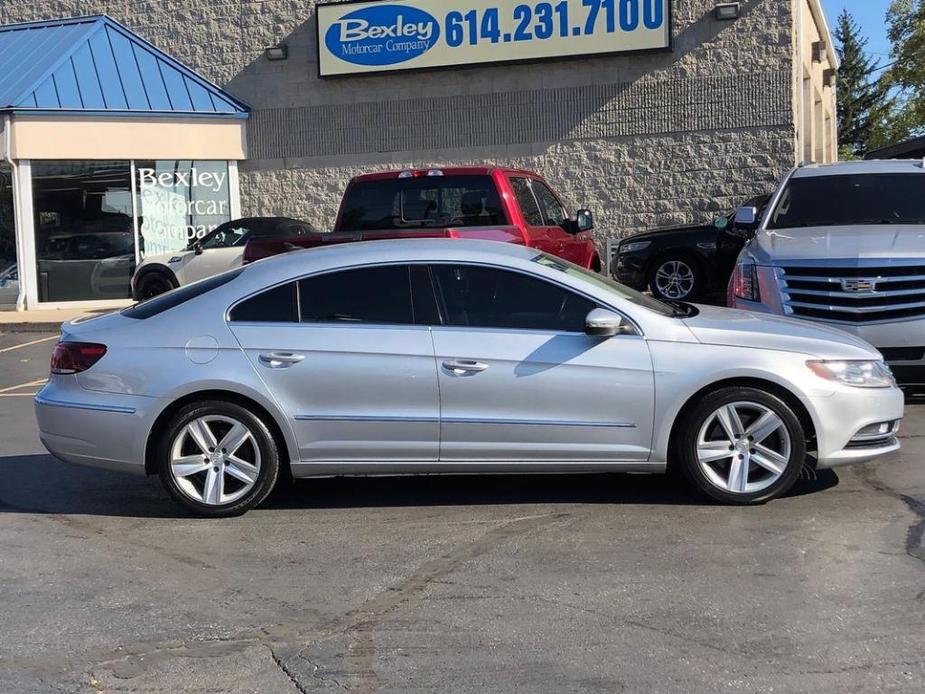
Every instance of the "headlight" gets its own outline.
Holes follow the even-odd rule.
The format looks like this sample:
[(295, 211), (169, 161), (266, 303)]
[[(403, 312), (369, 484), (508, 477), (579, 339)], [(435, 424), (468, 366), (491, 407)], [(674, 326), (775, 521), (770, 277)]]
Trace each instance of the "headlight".
[(638, 241), (624, 244), (619, 247), (619, 253), (628, 253), (637, 252), (646, 249), (651, 245), (652, 241)]
[(856, 387), (877, 388), (891, 387), (896, 385), (896, 381), (889, 367), (882, 361), (807, 361), (807, 366), (818, 376), (825, 379)]
[(732, 279), (731, 286), (735, 297), (755, 302), (760, 302), (760, 293), (756, 265), (752, 262), (745, 261), (737, 264)]

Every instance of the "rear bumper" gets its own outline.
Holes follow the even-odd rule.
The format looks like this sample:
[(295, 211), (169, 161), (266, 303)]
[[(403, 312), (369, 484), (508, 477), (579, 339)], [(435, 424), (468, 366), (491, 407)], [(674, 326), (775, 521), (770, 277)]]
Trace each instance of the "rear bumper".
[(66, 462), (141, 475), (145, 474), (145, 449), (150, 425), (159, 410), (159, 399), (88, 391), (75, 387), (62, 387), (53, 379), (35, 397), (35, 411), (42, 443), (52, 455)]

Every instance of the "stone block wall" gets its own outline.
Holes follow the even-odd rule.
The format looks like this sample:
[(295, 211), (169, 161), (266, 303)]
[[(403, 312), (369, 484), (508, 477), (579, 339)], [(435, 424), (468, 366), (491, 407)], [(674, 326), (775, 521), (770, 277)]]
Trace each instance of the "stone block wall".
[[(714, 0), (673, 0), (673, 48), (671, 52), (329, 80), (317, 78), (314, 0), (0, 0), (0, 23), (105, 12), (252, 106), (254, 111), (248, 127), (250, 161), (240, 164), (243, 213), (304, 217), (322, 230), (331, 227), (344, 186), (351, 176), (376, 169), (485, 163), (516, 166), (541, 172), (573, 206), (587, 206), (596, 212), (600, 236), (619, 236), (664, 225), (705, 221), (752, 195), (769, 191), (794, 162), (792, 0), (743, 0), (740, 20), (720, 23), (713, 18)], [(290, 47), (287, 61), (268, 62), (263, 48), (281, 43)]]

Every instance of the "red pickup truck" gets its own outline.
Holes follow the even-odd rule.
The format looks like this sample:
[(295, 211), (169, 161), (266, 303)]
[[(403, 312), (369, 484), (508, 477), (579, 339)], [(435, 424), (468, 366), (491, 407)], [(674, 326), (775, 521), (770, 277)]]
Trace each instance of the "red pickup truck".
[(246, 244), (244, 263), (292, 250), (359, 241), (401, 238), (439, 237), (490, 240), (526, 245), (566, 259), (585, 268), (600, 271), (601, 261), (592, 235), (593, 217), (589, 210), (579, 209), (574, 219), (541, 176), (524, 170), (489, 167), (407, 170), (363, 175), (353, 179), (346, 189), (333, 232), (285, 239), (256, 238)]

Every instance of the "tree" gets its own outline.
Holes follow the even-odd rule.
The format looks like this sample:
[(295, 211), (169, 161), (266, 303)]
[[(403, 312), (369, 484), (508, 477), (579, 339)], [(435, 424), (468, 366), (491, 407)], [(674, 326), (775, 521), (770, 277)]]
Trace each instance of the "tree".
[(888, 35), (892, 45), (893, 64), (885, 75), (888, 85), (898, 93), (897, 109), (890, 119), (890, 125), (897, 139), (922, 134), (925, 130), (925, 0), (893, 0), (887, 15)]
[(860, 28), (849, 12), (845, 9), (838, 18), (834, 36), (841, 65), (838, 77), (837, 99), (838, 103), (838, 126), (843, 158), (853, 158), (861, 156), (882, 141), (881, 132), (892, 106), (892, 100), (888, 94), (889, 87), (887, 81), (872, 77), (879, 67), (865, 52), (867, 39), (861, 35)]

